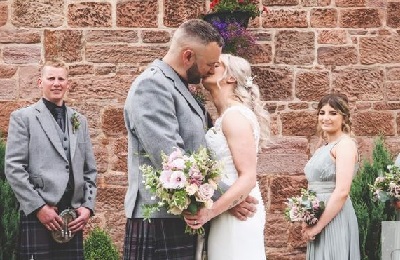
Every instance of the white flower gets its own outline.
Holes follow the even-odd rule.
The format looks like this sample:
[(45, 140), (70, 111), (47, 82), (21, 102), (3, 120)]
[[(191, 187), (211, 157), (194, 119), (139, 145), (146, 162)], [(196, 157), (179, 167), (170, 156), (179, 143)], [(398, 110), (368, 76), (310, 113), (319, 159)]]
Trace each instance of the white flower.
[(252, 87), (253, 83), (253, 81), (255, 77), (247, 76), (249, 77), (246, 77), (245, 87), (246, 86), (248, 88)]
[(193, 195), (198, 191), (198, 187), (197, 185), (193, 183), (193, 184), (188, 185), (186, 188), (187, 189), (185, 189), (189, 196)]

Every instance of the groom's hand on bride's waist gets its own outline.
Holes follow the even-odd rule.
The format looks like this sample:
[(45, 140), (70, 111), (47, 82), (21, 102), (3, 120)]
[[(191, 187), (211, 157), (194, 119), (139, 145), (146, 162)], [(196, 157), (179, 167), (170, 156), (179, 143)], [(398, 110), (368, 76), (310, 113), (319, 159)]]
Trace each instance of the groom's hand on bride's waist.
[(249, 218), (253, 217), (256, 211), (256, 206), (259, 202), (257, 199), (249, 195), (246, 199), (239, 204), (229, 210), (230, 214), (243, 221), (247, 220), (247, 218)]

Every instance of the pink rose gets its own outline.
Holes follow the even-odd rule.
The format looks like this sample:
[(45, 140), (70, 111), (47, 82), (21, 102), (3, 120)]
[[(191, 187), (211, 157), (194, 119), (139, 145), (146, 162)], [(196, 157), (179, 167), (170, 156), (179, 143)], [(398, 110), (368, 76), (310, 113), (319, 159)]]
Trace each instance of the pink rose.
[(200, 186), (198, 191), (197, 194), (197, 201), (204, 202), (208, 201), (212, 197), (214, 193), (214, 190), (211, 184), (205, 183)]

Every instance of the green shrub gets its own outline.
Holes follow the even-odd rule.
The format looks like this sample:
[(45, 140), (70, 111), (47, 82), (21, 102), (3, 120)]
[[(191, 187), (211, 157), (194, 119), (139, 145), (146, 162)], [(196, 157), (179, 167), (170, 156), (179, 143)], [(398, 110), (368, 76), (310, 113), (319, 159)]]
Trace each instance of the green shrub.
[(84, 244), (84, 255), (86, 260), (119, 260), (119, 254), (116, 247), (113, 243), (109, 235), (104, 231), (97, 226), (93, 231), (90, 232), (89, 236), (85, 239)]
[(393, 164), (392, 156), (386, 148), (382, 136), (375, 141), (373, 153), (373, 158), (372, 163), (365, 160), (357, 175), (353, 181), (350, 194), (357, 217), (358, 221), (361, 257), (362, 260), (381, 260), (381, 245), (380, 241), (381, 237), (381, 222), (394, 220), (395, 216), (394, 208), (391, 206), (389, 202), (385, 203), (374, 202), (368, 185), (373, 183), (378, 175), (379, 171), (384, 171), (389, 164)]
[(5, 143), (0, 137), (0, 213), (0, 249), (0, 259), (4, 259), (11, 260), (16, 259), (16, 250), (18, 238), (19, 230), (19, 216), (18, 203), (12, 190), (5, 177), (4, 170), (5, 148)]

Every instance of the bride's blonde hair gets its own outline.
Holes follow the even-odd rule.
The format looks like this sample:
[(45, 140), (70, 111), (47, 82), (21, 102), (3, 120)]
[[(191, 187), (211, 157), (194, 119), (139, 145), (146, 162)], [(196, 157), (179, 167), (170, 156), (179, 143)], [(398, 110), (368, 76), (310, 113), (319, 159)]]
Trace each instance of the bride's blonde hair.
[(229, 54), (221, 54), (220, 58), (220, 62), (224, 63), (225, 69), (224, 74), (222, 78), (232, 77), (236, 79), (236, 86), (233, 91), (235, 99), (239, 101), (244, 105), (251, 109), (255, 114), (258, 120), (260, 127), (260, 147), (265, 147), (269, 141), (270, 137), (270, 120), (268, 112), (265, 110), (260, 98), (259, 88), (257, 84), (254, 83), (254, 77), (252, 74), (250, 63), (246, 59), (236, 56)]

